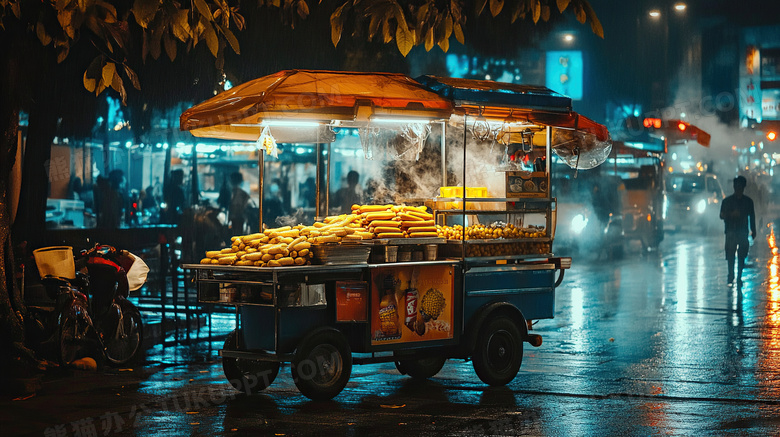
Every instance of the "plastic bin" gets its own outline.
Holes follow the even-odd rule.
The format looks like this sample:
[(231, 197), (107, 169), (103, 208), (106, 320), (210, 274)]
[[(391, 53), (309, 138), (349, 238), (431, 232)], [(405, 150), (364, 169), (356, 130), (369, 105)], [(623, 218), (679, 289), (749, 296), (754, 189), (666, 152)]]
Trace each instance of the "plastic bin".
[(73, 254), (73, 248), (69, 246), (55, 246), (37, 249), (32, 252), (41, 278), (49, 276), (71, 279), (75, 279), (75, 264)]
[[(440, 187), (440, 197), (447, 198), (463, 197), (463, 187), (457, 186), (450, 186), (448, 187)], [(483, 198), (488, 197), (488, 192), (487, 187), (466, 187), (466, 197), (471, 198)], [(462, 208), (460, 201), (446, 201), (444, 202), (437, 202), (437, 206), (440, 209), (458, 209)], [(474, 202), (466, 202), (466, 209), (480, 209), (478, 205)]]

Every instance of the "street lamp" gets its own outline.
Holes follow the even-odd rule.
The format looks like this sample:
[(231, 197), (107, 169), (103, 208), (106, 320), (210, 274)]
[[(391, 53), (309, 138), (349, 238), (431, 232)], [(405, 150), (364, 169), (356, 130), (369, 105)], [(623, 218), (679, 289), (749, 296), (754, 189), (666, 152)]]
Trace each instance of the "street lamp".
[(676, 11), (679, 13), (683, 12), (686, 10), (687, 6), (686, 4), (682, 2), (679, 2), (674, 5), (675, 12)]
[(648, 13), (651, 18), (657, 19), (661, 16), (661, 12), (659, 10), (655, 9), (651, 10)]
[(568, 34), (564, 34), (563, 39), (565, 42), (569, 43), (573, 41), (574, 40), (574, 36), (572, 34), (566, 33)]

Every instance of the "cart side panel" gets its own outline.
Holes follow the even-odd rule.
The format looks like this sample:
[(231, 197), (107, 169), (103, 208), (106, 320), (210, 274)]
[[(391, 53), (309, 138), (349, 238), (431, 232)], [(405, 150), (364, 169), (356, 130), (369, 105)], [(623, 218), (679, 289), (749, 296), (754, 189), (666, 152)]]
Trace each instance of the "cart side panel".
[(521, 311), (526, 320), (548, 318), (552, 318), (554, 314), (554, 268), (545, 265), (544, 268), (515, 270), (489, 267), (472, 269), (466, 273), (465, 278), (464, 320), (469, 321), (481, 307), (489, 303), (501, 301), (513, 304)]
[(239, 306), (244, 341), (246, 349), (260, 349), (269, 351), (274, 350), (274, 308), (266, 306), (246, 305), (244, 306)]
[(334, 325), (333, 308), (335, 304), (328, 301), (328, 308), (323, 307), (319, 308), (285, 308), (280, 310), (279, 317), (279, 345), (277, 353), (289, 353), (294, 351), (301, 341), (309, 332), (318, 327)]

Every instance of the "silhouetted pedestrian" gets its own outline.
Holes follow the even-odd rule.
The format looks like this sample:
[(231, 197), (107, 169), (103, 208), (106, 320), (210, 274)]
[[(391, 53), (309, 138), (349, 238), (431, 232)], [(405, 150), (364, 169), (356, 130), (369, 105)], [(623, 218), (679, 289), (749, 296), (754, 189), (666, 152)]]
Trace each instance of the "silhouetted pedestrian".
[(340, 189), (335, 193), (335, 200), (334, 204), (338, 206), (340, 213), (350, 213), (352, 205), (357, 204), (362, 204), (363, 200), (363, 195), (362, 188), (358, 185), (360, 176), (357, 171), (352, 170), (347, 173), (347, 186)]
[(245, 212), (250, 198), (248, 193), (242, 188), (243, 180), (243, 175), (237, 171), (230, 174), (230, 181), (233, 188), (228, 211), (228, 218), (231, 234), (235, 236), (244, 234), (244, 226), (246, 218)]
[(725, 222), (725, 244), (726, 258), (728, 265), (728, 285), (733, 284), (735, 277), (734, 270), (735, 252), (737, 256), (738, 271), (736, 276), (737, 284), (742, 285), (742, 274), (749, 248), (748, 232), (752, 232), (752, 239), (756, 238), (756, 220), (753, 200), (749, 197), (744, 195), (744, 190), (747, 184), (746, 178), (738, 175), (733, 182), (734, 194), (725, 198), (721, 205), (720, 218)]
[(187, 206), (183, 185), (184, 181), (184, 174), (182, 169), (177, 169), (170, 172), (170, 178), (168, 186), (164, 187), (163, 199), (166, 205), (165, 216), (164, 223), (177, 224), (184, 210)]

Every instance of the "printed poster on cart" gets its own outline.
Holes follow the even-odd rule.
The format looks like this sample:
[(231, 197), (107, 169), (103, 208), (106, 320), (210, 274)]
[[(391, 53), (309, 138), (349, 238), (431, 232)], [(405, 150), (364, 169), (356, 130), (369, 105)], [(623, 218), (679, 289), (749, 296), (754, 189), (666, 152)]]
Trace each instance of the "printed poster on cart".
[(454, 315), (453, 298), (454, 292), (453, 269), (451, 265), (385, 267), (372, 270), (371, 285), (372, 300), (371, 319), (372, 345), (448, 339), (453, 338), (453, 322)]

